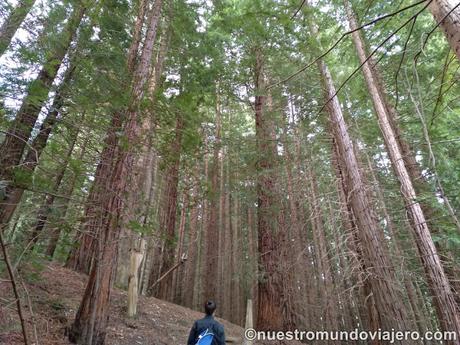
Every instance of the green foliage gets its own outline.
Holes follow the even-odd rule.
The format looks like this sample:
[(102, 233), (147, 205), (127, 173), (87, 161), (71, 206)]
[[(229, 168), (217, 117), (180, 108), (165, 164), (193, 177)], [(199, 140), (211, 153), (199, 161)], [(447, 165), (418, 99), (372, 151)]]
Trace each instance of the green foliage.
[[(117, 129), (117, 148), (138, 153), (152, 141), (158, 168), (146, 221), (132, 220), (125, 227), (138, 235), (166, 240), (163, 229), (159, 229), (166, 167), (180, 156), (179, 194), (190, 197), (190, 204), (199, 206), (199, 231), (205, 227), (204, 207), (221, 195), (237, 201), (240, 215), (227, 211), (243, 239), (251, 235), (248, 213), (256, 210), (257, 166), (258, 156), (255, 132), (254, 109), (255, 87), (254, 83), (255, 51), (262, 51), (267, 90), (256, 91), (271, 99), (264, 113), (275, 120), (274, 139), (277, 143), (278, 157), (274, 166), (280, 209), (287, 212), (290, 203), (286, 169), (293, 169), (293, 187), (298, 199), (299, 212), (306, 220), (302, 228), (308, 243), (314, 242), (310, 217), (313, 208), (308, 201), (310, 167), (316, 175), (327, 238), (336, 256), (347, 250), (341, 242), (334, 241), (345, 232), (338, 210), (337, 177), (334, 172), (325, 102), (315, 60), (338, 40), (348, 28), (342, 0), (319, 0), (313, 8), (305, 4), (293, 18), (302, 1), (288, 0), (231, 0), (197, 1), (174, 0), (162, 13), (161, 28), (155, 47), (156, 53), (166, 37), (168, 44), (161, 81), (154, 93), (147, 92), (138, 109), (138, 122), (152, 118), (152, 129), (132, 148), (122, 127)], [(21, 250), (36, 223), (37, 212), (48, 194), (58, 195), (45, 228), (45, 236), (52, 229), (61, 229), (61, 235), (54, 259), (63, 262), (77, 244), (75, 239), (84, 222), (85, 208), (92, 207), (87, 203), (113, 114), (125, 114), (131, 100), (131, 77), (126, 65), (136, 13), (137, 1), (119, 0), (92, 1), (65, 65), (75, 65), (74, 78), (63, 88), (64, 102), (59, 120), (50, 137), (37, 169), (31, 173), (19, 167), (15, 169), (14, 182), (30, 189), (23, 198), (7, 235)], [(412, 31), (408, 25), (398, 32), (393, 32), (421, 8), (416, 7), (369, 26), (361, 31), (371, 52), (387, 38), (393, 35), (376, 53), (373, 60), (381, 72), (389, 103), (396, 108), (403, 134), (415, 152), (428, 184), (418, 197), (435, 210), (433, 240), (459, 257), (460, 238), (440, 194), (439, 181), (458, 215), (460, 208), (460, 142), (458, 61), (449, 51), (442, 33), (435, 30), (421, 51), (425, 39), (435, 24), (427, 11), (419, 15)], [(396, 242), (404, 248), (403, 257), (394, 259), (407, 264), (412, 274), (422, 272), (412, 238), (408, 230), (409, 224), (399, 185), (390, 166), (379, 127), (361, 71), (350, 75), (360, 66), (349, 34), (323, 58), (329, 65), (336, 86), (341, 88), (338, 96), (367, 179), (371, 181), (366, 163), (369, 156), (384, 196), (386, 207), (398, 234), (392, 238), (373, 184), (369, 182), (369, 191), (378, 221), (392, 251)], [(46, 12), (39, 15), (47, 20), (33, 29), (27, 41), (16, 45), (0, 74), (0, 141), (13, 118), (25, 89), (33, 90), (35, 100), (54, 96), (54, 91), (48, 95), (40, 84), (30, 83), (32, 73), (58, 45), (65, 22), (74, 5), (73, 1), (59, 2), (48, 0)], [(361, 24), (407, 5), (410, 1), (351, 1)], [(241, 249), (246, 255), (242, 259), (240, 276), (246, 295), (250, 295), (250, 278), (255, 276), (247, 242), (242, 240)], [(22, 261), (39, 263), (48, 240), (44, 235), (35, 250)], [(221, 164), (219, 174), (222, 190), (212, 190), (210, 170), (217, 163)], [(180, 150), (173, 149), (177, 119), (184, 121)], [(218, 106), (221, 117), (221, 139), (216, 139), (216, 116)], [(318, 26), (318, 36), (312, 36), (310, 25), (313, 18)], [(64, 167), (62, 184), (57, 189), (55, 182)], [(76, 136), (75, 145), (69, 159), (66, 155)], [(191, 206), (187, 210), (187, 231), (190, 224)], [(418, 283), (425, 289), (423, 275), (419, 273)], [(219, 149), (218, 163), (213, 156), (215, 148)], [(424, 136), (424, 124), (429, 136), (429, 143)], [(170, 244), (176, 245), (177, 235)]]

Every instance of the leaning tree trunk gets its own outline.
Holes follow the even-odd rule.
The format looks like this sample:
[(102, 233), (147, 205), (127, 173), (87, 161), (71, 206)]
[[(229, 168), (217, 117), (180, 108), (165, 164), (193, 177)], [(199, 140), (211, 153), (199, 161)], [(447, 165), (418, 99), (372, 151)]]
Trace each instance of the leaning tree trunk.
[(363, 257), (366, 267), (372, 273), (368, 277), (372, 293), (375, 297), (376, 304), (381, 316), (382, 328), (401, 330), (410, 329), (411, 325), (408, 320), (403, 298), (398, 288), (391, 284), (397, 284), (397, 280), (380, 235), (381, 230), (372, 212), (372, 205), (368, 197), (364, 180), (353, 147), (343, 115), (329, 69), (323, 61), (319, 61), (318, 65), (323, 83), (325, 99), (328, 103), (327, 108), (330, 118), (330, 126), (338, 147), (339, 153), (343, 160), (349, 185), (353, 186), (353, 191), (350, 195), (350, 203), (354, 213), (359, 234), (363, 249)]
[(125, 194), (130, 171), (133, 165), (134, 155), (128, 148), (136, 147), (140, 138), (140, 132), (138, 108), (143, 97), (150, 67), (162, 2), (162, 0), (156, 0), (149, 17), (146, 35), (140, 59), (135, 71), (132, 89), (132, 101), (125, 114), (126, 124), (123, 129), (123, 134), (126, 139), (127, 147), (118, 145), (109, 168), (110, 170), (109, 178), (98, 184), (104, 187), (101, 192), (103, 196), (100, 200), (99, 204), (95, 206), (101, 209), (101, 216), (98, 220), (99, 224), (96, 241), (97, 247), (97, 256), (94, 264), (91, 269), (88, 282), (74, 322), (71, 327), (69, 334), (69, 340), (78, 344), (93, 345), (101, 345), (105, 343), (106, 328), (108, 323), (111, 289), (116, 261), (117, 243), (122, 220), (124, 194)]
[[(48, 98), (48, 94), (54, 81), (59, 69), (75, 35), (85, 12), (85, 7), (77, 7), (74, 10), (62, 34), (61, 43), (57, 49), (53, 52), (44, 64), (36, 79), (30, 83), (24, 99), (20, 108), (13, 121), (3, 142), (0, 147), (0, 180), (6, 181), (5, 200), (2, 200), (0, 211), (0, 232), (7, 225), (15, 208), (15, 206), (22, 195), (22, 191), (16, 190), (14, 184), (16, 170), (20, 164), (23, 154), (42, 108)], [(45, 141), (40, 143), (42, 151), (48, 137), (50, 128), (49, 124), (54, 122), (58, 113), (53, 109), (50, 114), (50, 119), (54, 116), (51, 122), (47, 123), (48, 127), (44, 127), (45, 132), (36, 139)], [(31, 173), (35, 167), (39, 153), (32, 152), (34, 164), (27, 164), (22, 167), (27, 173)], [(56, 98), (57, 103), (62, 102), (59, 95)]]
[[(375, 331), (381, 328), (381, 323), (379, 313), (375, 305), (375, 299), (371, 292), (369, 281), (366, 276), (367, 272), (367, 268), (363, 259), (363, 254), (362, 245), (357, 232), (356, 219), (353, 214), (353, 210), (349, 202), (350, 198), (351, 188), (345, 174), (345, 165), (339, 154), (336, 141), (332, 136), (332, 163), (336, 177), (336, 187), (339, 200), (342, 226), (346, 234), (345, 244), (348, 251), (347, 259), (347, 268), (353, 273), (351, 285), (353, 290), (353, 297), (357, 304), (358, 315), (363, 329)], [(378, 344), (378, 342), (372, 342), (372, 344)]]
[(5, 20), (0, 28), (0, 57), (3, 55), (10, 44), (13, 37), (17, 31), (27, 15), (33, 7), (36, 0), (20, 0), (18, 5), (14, 8), (10, 14)]
[[(365, 48), (361, 37), (358, 31), (352, 32), (352, 34), (359, 58), (363, 65), (362, 67), (367, 86), (372, 99), (374, 108), (379, 120), (379, 124), (392, 165), (401, 187), (401, 193), (405, 203), (411, 222), (413, 232), (427, 277), (428, 283), (434, 297), (434, 302), (443, 330), (448, 331), (457, 331), (460, 335), (460, 319), (452, 290), (433, 242), (426, 218), (417, 197), (413, 184), (406, 167), (394, 132), (389, 119), (390, 115), (387, 111), (385, 104), (370, 66), (366, 61)], [(357, 28), (356, 20), (351, 10), (350, 6), (346, 6), (348, 13), (351, 29)]]
[[(393, 239), (394, 245), (393, 245), (396, 256), (402, 260), (401, 265), (402, 269), (407, 271), (409, 273), (409, 266), (404, 262), (403, 251), (399, 243), (399, 239), (396, 235), (397, 229), (390, 216), (385, 203), (383, 192), (374, 171), (374, 167), (371, 162), (371, 158), (366, 154), (369, 168), (373, 183), (375, 187), (377, 196), (381, 206), (383, 215), (387, 226), (389, 236)], [(415, 289), (415, 282), (411, 278), (410, 274), (404, 274), (403, 280), (405, 288), (407, 292), (408, 298), (412, 311), (412, 316), (416, 323), (421, 334), (429, 329), (424, 325), (425, 315), (420, 310), (418, 306), (418, 300)]]
[[(73, 76), (75, 69), (73, 61), (66, 71), (63, 79), (55, 95), (51, 108), (40, 127), (39, 132), (32, 142), (22, 162), (21, 166), (27, 173), (32, 174), (38, 164), (41, 155), (48, 141), (50, 135), (61, 113), (61, 109), (64, 103), (64, 96), (63, 94), (66, 88), (68, 88)], [(10, 220), (20, 202), (25, 189), (29, 188), (28, 184), (9, 186), (9, 194), (6, 195), (6, 199), (0, 205), (0, 224), (6, 225)]]
[(460, 60), (460, 8), (455, 1), (449, 0), (432, 0), (428, 7), (435, 19), (437, 24), (439, 24), (445, 34), (451, 48), (455, 53), (458, 59)]

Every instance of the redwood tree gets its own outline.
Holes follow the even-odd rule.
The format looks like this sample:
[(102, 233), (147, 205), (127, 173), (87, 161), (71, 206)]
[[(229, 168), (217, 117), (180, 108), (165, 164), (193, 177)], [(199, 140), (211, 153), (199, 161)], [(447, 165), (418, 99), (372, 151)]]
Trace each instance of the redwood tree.
[(99, 199), (100, 203), (95, 207), (100, 207), (102, 211), (99, 220), (99, 227), (96, 240), (97, 256), (91, 269), (88, 282), (74, 322), (69, 333), (69, 340), (75, 343), (90, 345), (99, 345), (104, 344), (109, 314), (110, 297), (116, 258), (117, 242), (122, 219), (123, 203), (123, 194), (126, 190), (129, 173), (132, 167), (135, 155), (132, 150), (136, 145), (141, 130), (139, 120), (139, 104), (143, 98), (151, 64), (162, 2), (161, 0), (156, 0), (154, 5), (149, 14), (143, 48), (138, 62), (134, 70), (131, 94), (132, 98), (131, 103), (125, 113), (126, 123), (122, 130), (129, 148), (119, 144), (113, 154), (110, 165), (104, 168), (111, 169), (108, 178), (99, 184), (104, 187), (103, 196)]
[(0, 28), (0, 57), (4, 54), (10, 43), (13, 37), (21, 25), (27, 15), (34, 5), (37, 0), (20, 0), (18, 4), (13, 9), (5, 20)]
[(363, 252), (363, 257), (366, 267), (371, 272), (368, 278), (371, 290), (381, 317), (380, 326), (385, 329), (396, 329), (403, 330), (411, 327), (402, 295), (396, 286), (397, 282), (394, 269), (391, 265), (385, 245), (381, 243), (380, 229), (372, 212), (372, 205), (367, 194), (365, 183), (344, 118), (329, 69), (323, 61), (319, 60), (318, 65), (323, 85), (324, 95), (330, 119), (330, 127), (337, 144), (339, 154), (343, 160), (349, 185), (353, 186), (353, 191), (350, 195), (350, 204), (355, 217)]
[(257, 165), (258, 176), (257, 181), (257, 217), (259, 264), (261, 269), (258, 284), (258, 307), (256, 327), (260, 330), (272, 330), (283, 329), (284, 323), (281, 303), (283, 291), (282, 272), (278, 263), (283, 235), (278, 226), (278, 212), (276, 200), (275, 176), (273, 170), (277, 154), (274, 139), (274, 124), (267, 110), (267, 97), (265, 88), (264, 59), (261, 46), (254, 49), (255, 57), (254, 77), (256, 94), (254, 104), (255, 112), (256, 132), (258, 156)]

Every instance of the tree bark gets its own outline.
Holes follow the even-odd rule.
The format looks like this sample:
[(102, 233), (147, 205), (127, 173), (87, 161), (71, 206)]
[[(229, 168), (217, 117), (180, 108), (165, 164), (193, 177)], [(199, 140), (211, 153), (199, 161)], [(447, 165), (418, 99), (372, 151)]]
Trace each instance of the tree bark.
[(255, 101), (255, 111), (256, 133), (258, 156), (257, 169), (258, 173), (257, 184), (257, 191), (258, 241), (260, 276), (258, 284), (257, 318), (256, 325), (258, 330), (281, 330), (284, 326), (283, 313), (281, 303), (283, 292), (282, 271), (278, 261), (283, 240), (282, 233), (278, 227), (278, 213), (276, 201), (275, 177), (273, 173), (275, 159), (277, 154), (273, 136), (274, 124), (266, 110), (267, 96), (265, 95), (264, 64), (261, 48), (257, 47), (255, 51), (255, 67), (254, 71), (256, 92)]
[(4, 54), (10, 44), (13, 37), (21, 25), (25, 18), (32, 8), (36, 0), (20, 0), (17, 6), (16, 6), (5, 20), (0, 28), (0, 57)]
[(137, 315), (138, 291), (139, 272), (139, 268), (143, 259), (144, 254), (142, 251), (132, 250), (130, 258), (130, 271), (128, 285), (128, 308), (127, 306), (128, 312), (127, 311), (128, 317), (133, 317)]
[(233, 253), (233, 248), (231, 228), (231, 217), (230, 194), (231, 194), (230, 183), (229, 154), (228, 156), (226, 151), (222, 158), (220, 166), (221, 170), (220, 177), (220, 240), (221, 243), (219, 253), (220, 253), (219, 257), (221, 274), (220, 273), (221, 279), (220, 285), (221, 295), (220, 300), (223, 307), (221, 313), (223, 318), (230, 320), (232, 316), (231, 309), (232, 303), (232, 299), (231, 295), (233, 290), (231, 285), (233, 280), (233, 266), (232, 261), (227, 259), (229, 253)]
[[(178, 244), (175, 256), (175, 261), (179, 263), (182, 259), (182, 255), (185, 255), (184, 248), (185, 233), (186, 223), (186, 215), (188, 211), (189, 205), (189, 198), (188, 191), (182, 191), (182, 206), (180, 212), (179, 233), (178, 240)], [(173, 283), (171, 291), (171, 299), (174, 303), (179, 305), (183, 305), (183, 302), (181, 298), (182, 294), (183, 285), (184, 265), (182, 265), (173, 273)]]
[[(293, 245), (287, 248), (289, 259), (288, 267), (292, 272), (292, 279), (291, 296), (293, 308), (291, 318), (293, 325), (299, 326), (303, 324), (301, 319), (307, 314), (307, 308), (304, 307), (307, 300), (307, 282), (311, 273), (309, 270), (309, 266), (304, 264), (307, 262), (306, 248), (307, 243), (304, 242), (301, 234), (303, 226), (299, 210), (299, 195), (301, 195), (300, 186), (296, 184), (294, 176), (301, 176), (301, 169), (295, 166), (295, 161), (291, 152), (288, 140), (288, 130), (289, 122), (287, 118), (283, 130), (283, 151), (285, 155), (286, 184), (289, 208), (286, 214), (286, 219), (290, 219), (289, 224), (290, 231), (289, 238), (289, 243)], [(296, 132), (295, 143), (298, 140)]]
[[(354, 31), (352, 35), (357, 51), (360, 60), (363, 64), (362, 68), (369, 92), (372, 99), (374, 108), (379, 120), (379, 124), (392, 165), (401, 187), (401, 193), (405, 203), (411, 222), (413, 234), (416, 240), (419, 252), (428, 280), (429, 285), (433, 295), (438, 317), (444, 331), (455, 331), (460, 334), (460, 319), (452, 290), (448, 279), (444, 271), (432, 238), (425, 215), (417, 199), (417, 195), (406, 167), (394, 132), (389, 119), (390, 115), (387, 111), (384, 101), (370, 65), (366, 61), (366, 56), (364, 44), (359, 31)], [(357, 27), (357, 24), (348, 2), (345, 2), (351, 27), (353, 29)]]
[[(119, 110), (112, 115), (111, 120), (104, 142), (103, 149), (99, 163), (96, 169), (94, 182), (91, 187), (90, 193), (86, 203), (85, 216), (86, 222), (84, 225), (85, 231), (77, 232), (75, 241), (77, 244), (68, 259), (66, 266), (83, 273), (87, 273), (90, 271), (92, 259), (95, 249), (94, 241), (97, 235), (98, 227), (97, 222), (92, 221), (101, 218), (100, 209), (94, 205), (100, 204), (100, 199), (103, 194), (104, 187), (103, 182), (108, 179), (111, 170), (110, 165), (114, 156), (116, 147), (118, 146), (119, 136), (118, 131), (123, 127), (122, 115)], [(143, 76), (136, 75), (136, 69), (141, 69), (140, 62), (137, 61), (137, 56), (131, 56), (138, 53), (138, 48), (142, 40), (142, 31), (145, 15), (144, 10), (141, 5), (138, 12), (138, 16), (135, 23), (134, 34), (130, 47), (127, 59), (127, 68), (129, 73), (139, 80), (141, 80)], [(146, 30), (153, 35), (153, 41), (155, 41), (157, 30), (161, 12), (161, 4), (162, 0), (158, 0), (150, 11), (148, 19), (149, 28)], [(148, 78), (150, 75), (150, 65), (151, 61), (148, 62), (149, 66), (145, 66), (146, 62), (144, 60), (142, 68), (147, 68), (143, 78)], [(149, 50), (153, 57), (153, 42)], [(155, 27), (151, 30), (153, 24)]]
[(197, 269), (198, 262), (197, 258), (198, 250), (198, 233), (197, 229), (198, 221), (198, 211), (199, 213), (198, 204), (198, 190), (196, 186), (192, 193), (192, 203), (190, 215), (189, 234), (189, 239), (187, 252), (187, 261), (185, 264), (184, 293), (184, 305), (190, 308), (194, 308), (194, 299), (193, 301), (195, 286), (195, 273)]
[[(71, 327), (69, 334), (69, 340), (78, 344), (93, 345), (101, 345), (105, 343), (106, 328), (108, 323), (111, 289), (116, 261), (117, 243), (121, 226), (124, 195), (127, 189), (126, 182), (134, 160), (134, 154), (123, 146), (118, 145), (108, 167), (110, 171), (109, 178), (99, 185), (104, 187), (102, 191), (103, 196), (96, 207), (100, 208), (102, 217), (97, 219), (98, 225), (97, 239), (96, 241), (97, 255), (95, 263), (91, 269), (88, 282), (74, 322)], [(156, 0), (149, 16), (146, 35), (140, 59), (135, 70), (132, 90), (132, 101), (125, 114), (126, 123), (122, 131), (126, 139), (127, 147), (132, 148), (137, 146), (141, 131), (138, 110), (139, 105), (143, 97), (152, 58), (153, 50), (162, 3), (162, 0)]]
[[(160, 214), (159, 227), (163, 233), (164, 239), (162, 253), (162, 258), (160, 276), (169, 270), (175, 263), (174, 258), (176, 217), (178, 198), (179, 169), (181, 156), (182, 136), (184, 125), (184, 119), (179, 115), (176, 120), (175, 136), (170, 151), (171, 156), (168, 163), (168, 166), (165, 172), (166, 185), (164, 189), (162, 208)], [(168, 275), (165, 279), (162, 280), (158, 287), (158, 291), (156, 297), (166, 300), (171, 300), (172, 279), (172, 275)]]
[(401, 330), (410, 329), (411, 325), (408, 321), (406, 308), (398, 288), (392, 285), (398, 283), (390, 262), (379, 235), (381, 231), (372, 213), (372, 205), (367, 195), (364, 181), (353, 147), (333, 83), (331, 75), (325, 63), (320, 60), (318, 64), (323, 84), (325, 100), (329, 101), (327, 105), (332, 133), (337, 143), (339, 154), (342, 158), (345, 166), (348, 183), (353, 187), (353, 192), (349, 196), (352, 209), (355, 216), (360, 238), (363, 245), (363, 258), (366, 266), (370, 273), (369, 282), (372, 293), (375, 297), (376, 305), (381, 315), (382, 329), (392, 329)]
[(460, 61), (460, 7), (456, 4), (454, 5), (455, 1), (447, 0), (432, 0), (428, 7), (435, 19), (437, 24), (439, 24), (445, 34), (447, 40), (451, 48), (454, 52)]
[[(345, 174), (344, 162), (339, 155), (338, 148), (335, 139), (332, 137), (332, 156), (331, 161), (336, 177), (336, 186), (340, 207), (340, 212), (342, 223), (342, 227), (345, 233), (345, 242), (347, 250), (347, 264), (348, 272), (351, 272), (351, 280), (350, 285), (354, 287), (350, 292), (357, 304), (356, 308), (358, 311), (357, 316), (358, 316), (363, 329), (376, 331), (381, 325), (379, 313), (375, 306), (374, 296), (370, 293), (369, 281), (367, 278), (367, 270), (363, 258), (363, 252), (361, 243), (358, 235), (356, 222), (350, 202), (350, 189)], [(371, 344), (380, 344), (376, 341)]]
[[(393, 240), (396, 257), (397, 257), (404, 261), (403, 250), (401, 249), (397, 235), (397, 229), (390, 216), (386, 206), (382, 190), (381, 189), (380, 184), (374, 172), (373, 166), (370, 157), (366, 154), (369, 168), (376, 191), (378, 199), (381, 205), (382, 211), (386, 224), (388, 230), (388, 234)], [(406, 264), (402, 261), (401, 264), (403, 270), (406, 271), (403, 278), (404, 284), (408, 297), (409, 303), (411, 307), (411, 317), (414, 319), (421, 334), (422, 334), (429, 329), (424, 324), (425, 315), (420, 310), (418, 306), (418, 301), (413, 281), (411, 277), (409, 269)]]
[(148, 7), (147, 0), (139, 0), (138, 5), (138, 11), (133, 31), (133, 36), (128, 55), (128, 60), (127, 64), (129, 71), (133, 71), (136, 64), (136, 60), (138, 56), (138, 52), (139, 48), (142, 38), (142, 33), (144, 26), (145, 22), (145, 18), (147, 7)]
[(218, 226), (219, 198), (218, 192), (219, 188), (220, 158), (219, 159), (221, 128), (221, 111), (219, 101), (219, 95), (216, 95), (216, 120), (215, 140), (213, 144), (213, 161), (209, 172), (211, 180), (210, 190), (208, 193), (210, 200), (206, 230), (206, 265), (203, 278), (204, 288), (204, 298), (207, 300), (215, 300), (218, 296), (218, 279), (219, 233), (221, 229)]

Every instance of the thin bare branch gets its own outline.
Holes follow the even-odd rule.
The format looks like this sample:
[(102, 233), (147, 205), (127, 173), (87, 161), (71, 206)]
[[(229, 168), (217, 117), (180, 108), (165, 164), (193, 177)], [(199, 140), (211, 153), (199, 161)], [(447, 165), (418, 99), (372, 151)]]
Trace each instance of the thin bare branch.
[(16, 301), (17, 310), (20, 321), (25, 345), (29, 345), (29, 342), (27, 332), (22, 304), (18, 290), (14, 272), (13, 268), (11, 264), (6, 246), (4, 241), (2, 232), (0, 230), (0, 243), (4, 259), (10, 279), (13, 291)]

